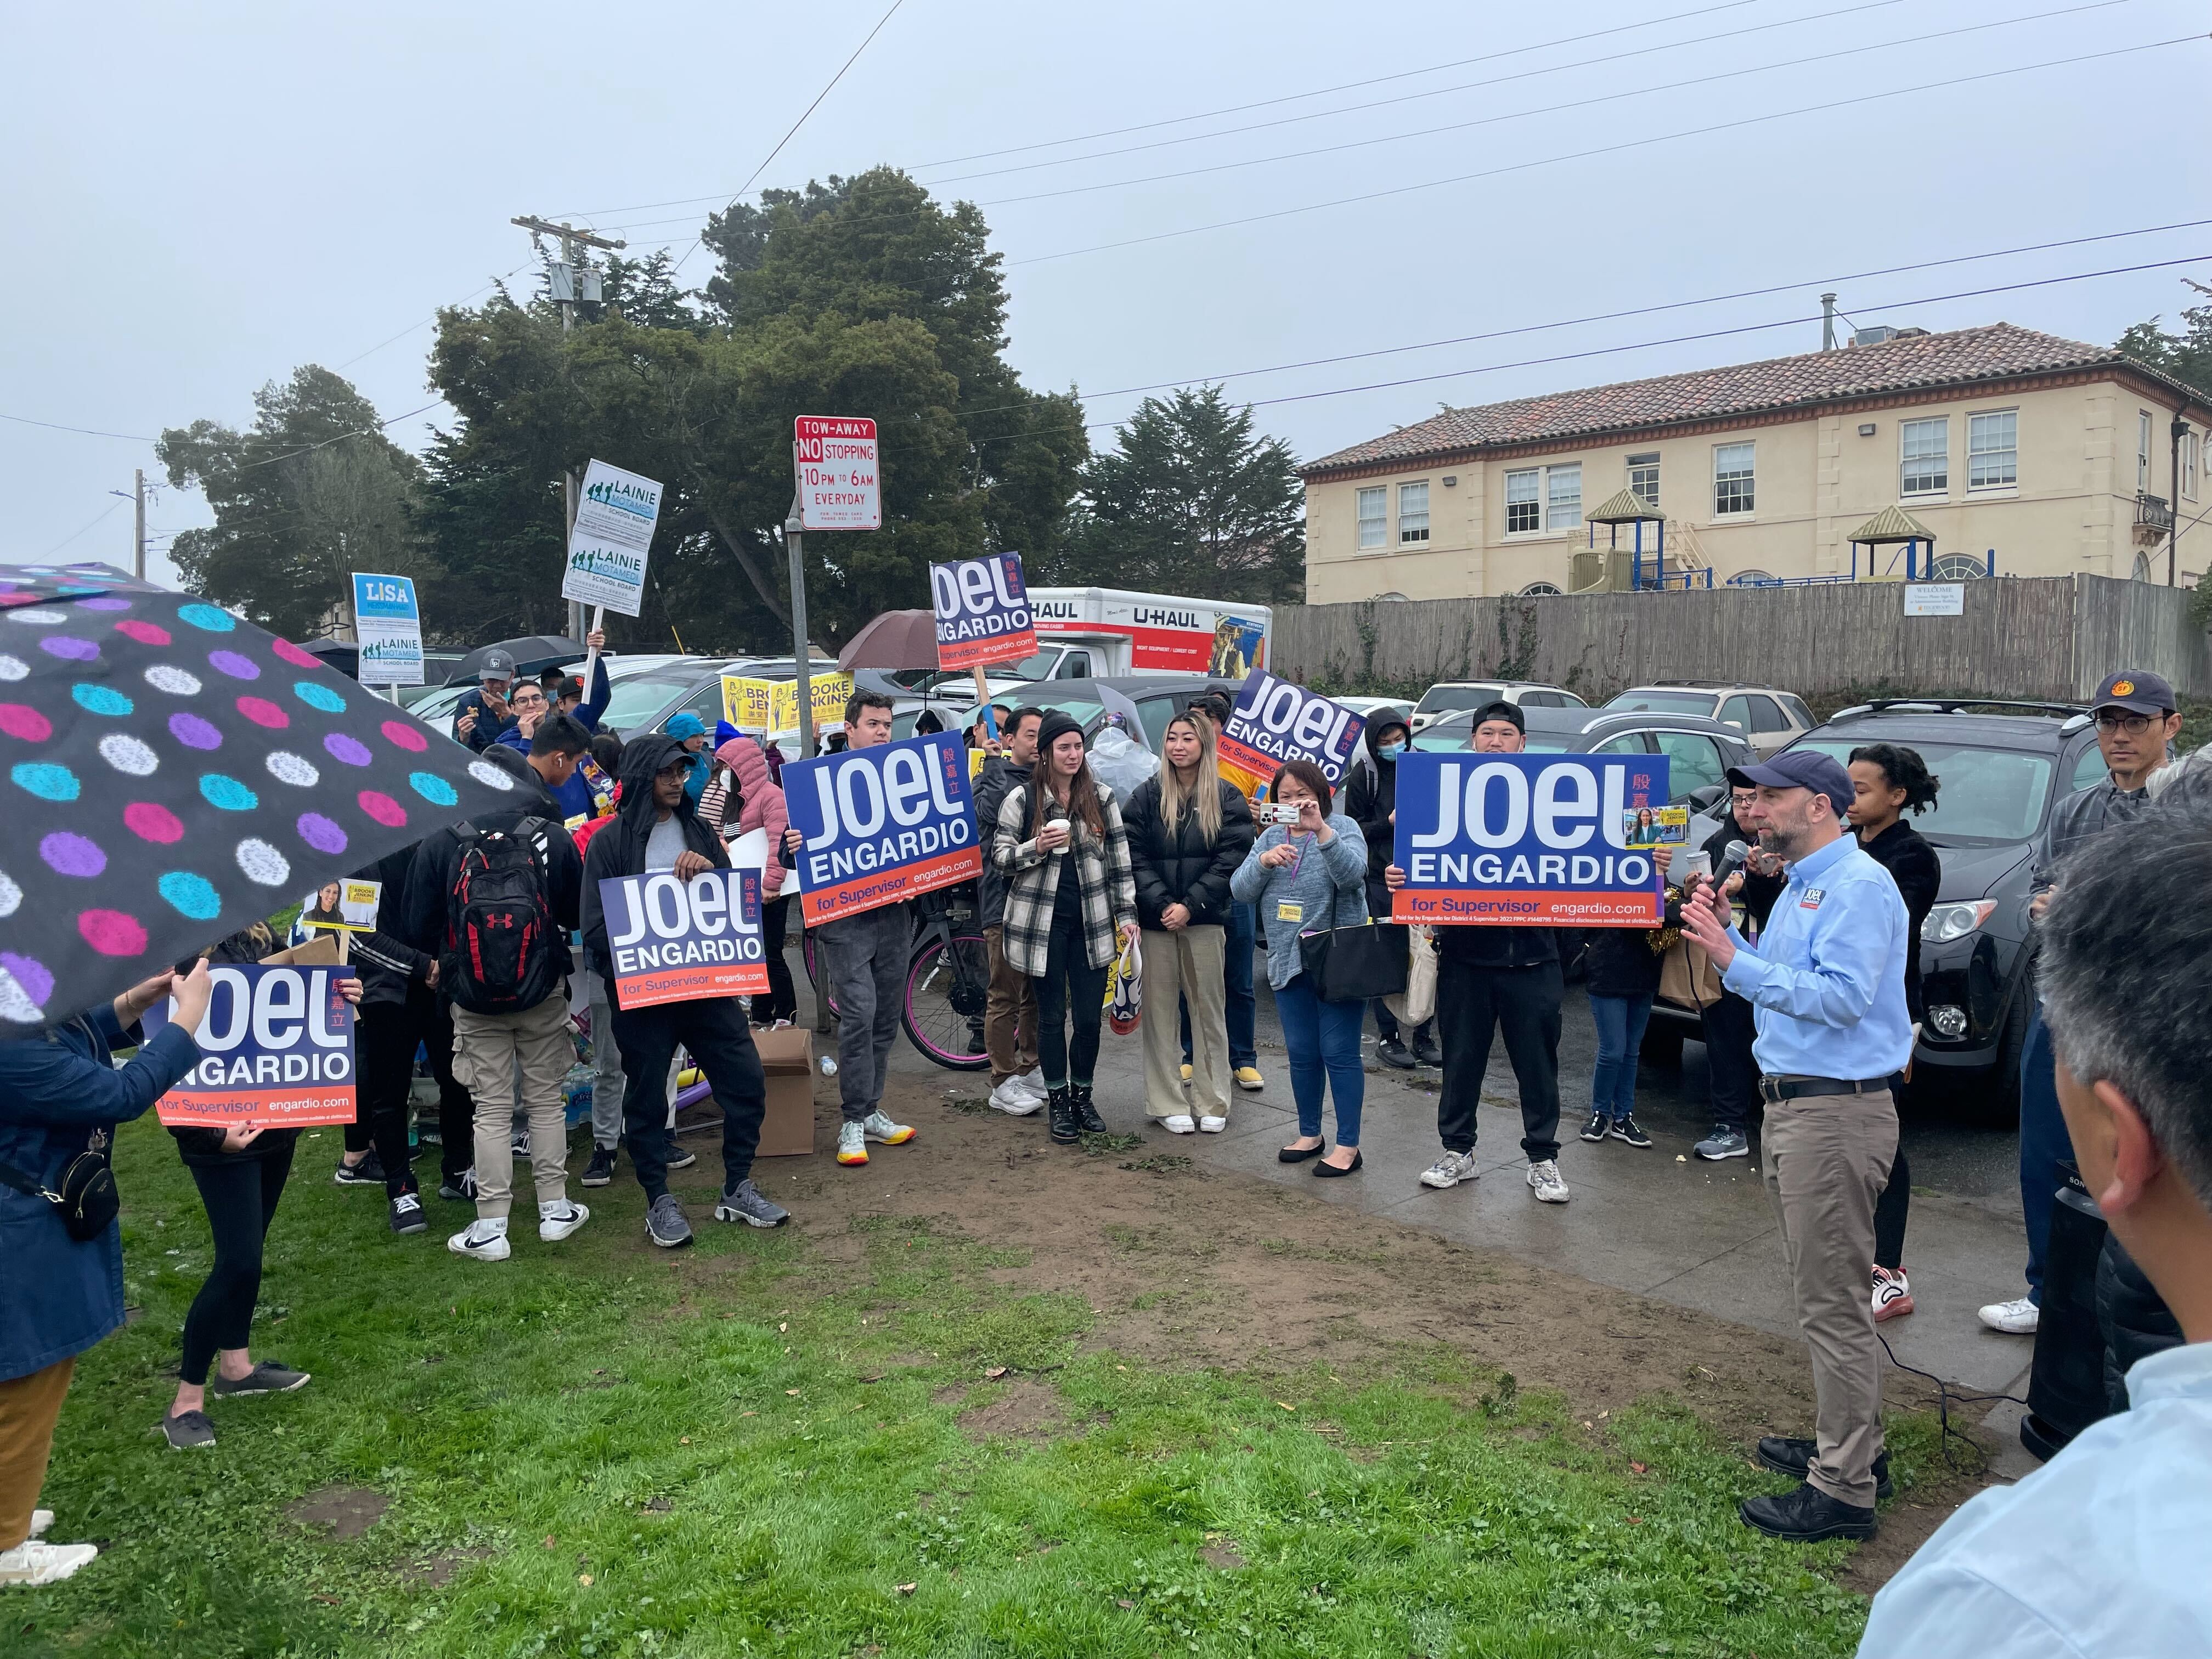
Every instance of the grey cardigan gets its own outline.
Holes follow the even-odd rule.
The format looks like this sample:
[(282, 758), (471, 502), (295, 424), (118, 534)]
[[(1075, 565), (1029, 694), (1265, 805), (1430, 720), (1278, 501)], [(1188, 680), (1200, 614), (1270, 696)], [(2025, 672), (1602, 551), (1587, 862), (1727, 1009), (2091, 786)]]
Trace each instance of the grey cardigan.
[(1362, 924), (1369, 918), (1365, 895), (1366, 843), (1356, 823), (1340, 812), (1331, 812), (1326, 820), (1336, 838), (1324, 847), (1305, 837), (1304, 855), (1295, 865), (1275, 869), (1261, 865), (1259, 855), (1290, 839), (1283, 826), (1270, 826), (1258, 836), (1231, 882), (1232, 897), (1256, 907), (1258, 921), (1267, 936), (1269, 981), (1278, 990), (1287, 985), (1303, 971), (1299, 933)]

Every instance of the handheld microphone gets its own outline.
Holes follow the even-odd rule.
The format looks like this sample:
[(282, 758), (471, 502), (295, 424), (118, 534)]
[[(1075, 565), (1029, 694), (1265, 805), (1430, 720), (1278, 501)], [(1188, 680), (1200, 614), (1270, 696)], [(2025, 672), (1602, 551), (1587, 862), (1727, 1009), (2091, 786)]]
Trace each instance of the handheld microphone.
[(1747, 843), (1741, 839), (1730, 840), (1723, 850), (1723, 862), (1714, 876), (1714, 884), (1718, 888), (1747, 863), (1751, 850)]

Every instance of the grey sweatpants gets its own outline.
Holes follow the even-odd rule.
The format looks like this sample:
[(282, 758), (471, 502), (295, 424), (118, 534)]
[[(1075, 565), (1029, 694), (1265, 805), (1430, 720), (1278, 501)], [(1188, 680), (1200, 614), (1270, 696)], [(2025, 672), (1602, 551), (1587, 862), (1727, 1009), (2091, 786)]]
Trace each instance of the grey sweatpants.
[(589, 971), (580, 975), (587, 985), (594, 1072), (592, 1117), (594, 1146), (611, 1151), (618, 1146), (623, 1132), (623, 1105), (626, 1087), (621, 1053), (614, 1031), (614, 1004), (605, 976)]
[(888, 1054), (898, 1033), (912, 940), (909, 906), (902, 902), (823, 923), (816, 931), (817, 957), (838, 1012), (837, 1048), (842, 1118), (847, 1122), (860, 1122), (878, 1108), (888, 1078)]

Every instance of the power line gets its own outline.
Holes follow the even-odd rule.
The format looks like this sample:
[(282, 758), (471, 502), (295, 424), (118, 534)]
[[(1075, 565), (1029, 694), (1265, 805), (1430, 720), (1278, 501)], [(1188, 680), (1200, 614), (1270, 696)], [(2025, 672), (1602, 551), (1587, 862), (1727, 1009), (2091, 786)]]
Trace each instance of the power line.
[[(1559, 163), (1615, 154), (1657, 143), (1722, 132), (1783, 119), (2055, 68), (2131, 55), (2203, 40), (2205, 35), (2195, 34), (1955, 77), (1636, 139), (1492, 168), (1200, 225), (1008, 261), (1010, 266), (1047, 262), (1180, 238), (1492, 178)], [(1018, 199), (1036, 200), (1079, 191), (1062, 190)], [(1005, 205), (1005, 201), (978, 205)]]
[[(117, 511), (122, 503), (112, 502), (79, 530), (57, 544), (38, 556), (40, 562), (43, 562), (79, 539)], [(47, 424), (41, 422), (29, 422), (33, 424)], [(118, 435), (103, 434), (96, 435)], [(78, 428), (64, 428), (72, 430)]]
[(131, 434), (82, 428), (0, 413), (0, 419), (30, 426), (82, 434), (152, 444), (155, 439), (139, 434)]
[[(438, 312), (420, 319), (378, 343), (334, 366), (333, 373), (343, 369), (429, 325), (437, 321)], [(526, 262), (453, 303), (463, 306), (505, 283), (525, 269), (531, 262)]]

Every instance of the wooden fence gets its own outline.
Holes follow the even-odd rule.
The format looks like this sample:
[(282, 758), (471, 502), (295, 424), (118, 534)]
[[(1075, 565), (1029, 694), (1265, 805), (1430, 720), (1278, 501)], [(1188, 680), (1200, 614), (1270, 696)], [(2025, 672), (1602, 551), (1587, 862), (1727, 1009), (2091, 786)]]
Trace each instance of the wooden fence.
[(2103, 676), (2122, 667), (2160, 672), (2185, 696), (2212, 698), (2212, 652), (2203, 629), (2189, 623), (2187, 592), (2093, 575), (1987, 579), (1967, 582), (1960, 617), (1905, 617), (1903, 586), (1881, 581), (1809, 586), (1341, 604), (1278, 608), (1271, 659), (1277, 672), (1322, 690), (1410, 695), (1437, 681), (1498, 678), (1559, 684), (1595, 704), (1628, 685), (1667, 679), (1726, 679), (1773, 685), (1807, 696), (1878, 690), (2075, 700), (2088, 696)]

